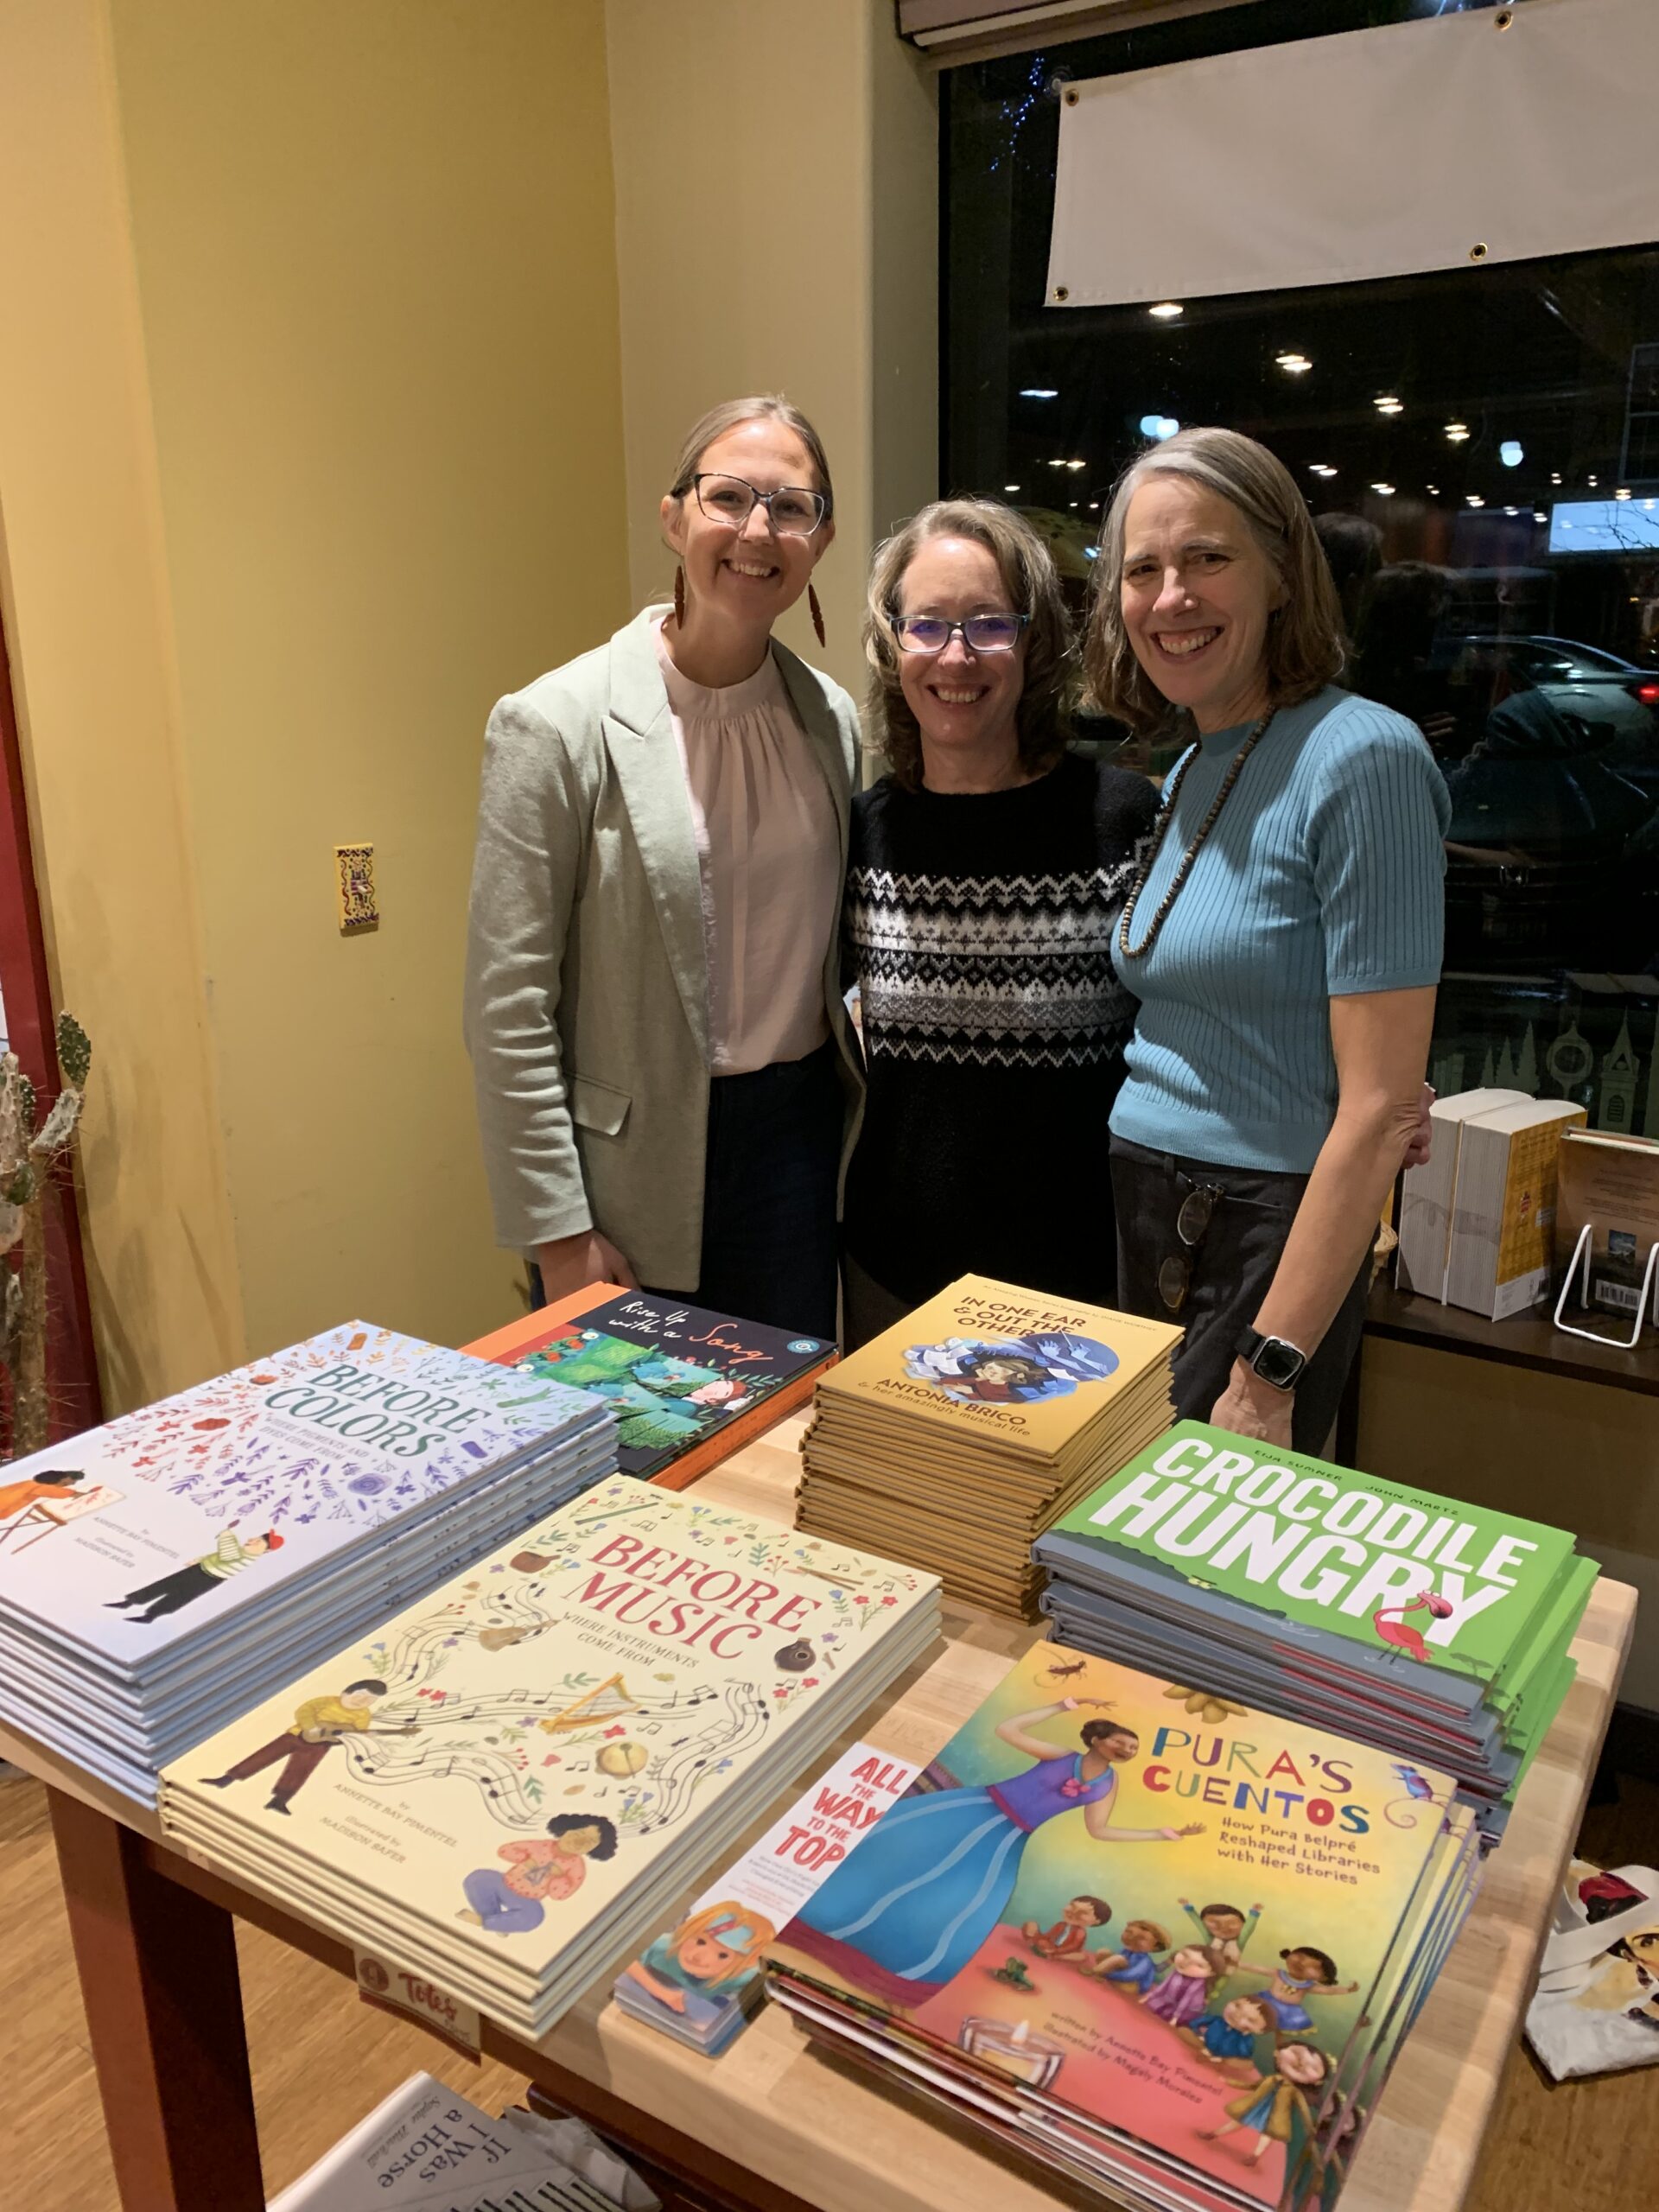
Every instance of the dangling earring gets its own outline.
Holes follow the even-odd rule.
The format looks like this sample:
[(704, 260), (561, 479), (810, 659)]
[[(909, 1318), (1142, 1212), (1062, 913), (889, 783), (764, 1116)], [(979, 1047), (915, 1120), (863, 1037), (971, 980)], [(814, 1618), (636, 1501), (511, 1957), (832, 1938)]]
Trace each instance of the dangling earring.
[(685, 623), (685, 590), (683, 568), (677, 567), (673, 592), (673, 603), (677, 630), (683, 630)]
[(819, 646), (823, 648), (826, 644), (825, 630), (822, 609), (813, 586), (809, 582), (808, 596), (810, 613)]

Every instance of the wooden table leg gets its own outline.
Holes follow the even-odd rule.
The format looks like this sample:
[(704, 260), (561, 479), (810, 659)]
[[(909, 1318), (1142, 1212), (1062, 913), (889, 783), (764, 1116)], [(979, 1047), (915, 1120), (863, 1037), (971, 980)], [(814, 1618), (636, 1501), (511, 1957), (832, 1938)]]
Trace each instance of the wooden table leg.
[(231, 1914), (159, 1875), (144, 1862), (141, 1837), (72, 1796), (53, 1789), (47, 1794), (113, 2164), (124, 2212), (264, 2212), (264, 2199)]

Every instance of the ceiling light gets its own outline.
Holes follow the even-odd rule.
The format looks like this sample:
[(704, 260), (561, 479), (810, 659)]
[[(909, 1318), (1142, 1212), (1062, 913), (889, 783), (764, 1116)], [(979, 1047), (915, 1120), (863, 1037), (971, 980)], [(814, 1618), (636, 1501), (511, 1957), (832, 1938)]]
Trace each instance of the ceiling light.
[(1148, 314), (1154, 318), (1166, 321), (1179, 318), (1184, 315), (1185, 309), (1182, 304), (1172, 302), (1164, 302), (1149, 306)]
[(1542, 524), (1548, 522), (1548, 517), (1545, 511), (1535, 509), (1533, 512), (1533, 518), (1535, 524)]
[(1403, 404), (1398, 397), (1390, 395), (1378, 397), (1373, 403), (1379, 412), (1388, 416), (1396, 415), (1403, 410)]
[(1070, 471), (1076, 472), (1083, 470), (1087, 465), (1084, 460), (1078, 459), (1073, 459), (1067, 461), (1065, 465)]
[(1599, 486), (1599, 477), (1595, 474), (1589, 474), (1586, 479), (1587, 485), (1593, 488)]
[(1616, 500), (1627, 501), (1631, 498), (1631, 491), (1627, 487), (1620, 487), (1615, 490), (1614, 496)]
[(1440, 497), (1440, 487), (1428, 484), (1425, 488), (1429, 496)]
[(1100, 505), (1099, 501), (1089, 502), (1089, 512), (1097, 512)]
[(1552, 472), (1550, 479), (1551, 484), (1554, 486), (1561, 486), (1563, 480), (1560, 472)]
[(1019, 492), (1021, 487), (1019, 484), (1006, 484), (1004, 487), (1005, 493), (1011, 493)]
[(1373, 482), (1370, 487), (1375, 493), (1383, 496), (1394, 496), (1395, 488), (1392, 484), (1383, 481)]
[(1080, 502), (1075, 501), (1069, 502), (1070, 509), (1076, 510)]
[(1025, 398), (1043, 401), (1051, 400), (1058, 397), (1058, 389), (1033, 387), (1020, 389), (1019, 396)]
[(1504, 509), (1505, 515), (1512, 518), (1518, 515), (1519, 510), (1514, 505), (1506, 505)]
[(1338, 473), (1334, 467), (1327, 464), (1309, 464), (1311, 472), (1325, 479), (1333, 478)]
[(1524, 459), (1523, 449), (1518, 441), (1510, 439), (1503, 442), (1499, 448), (1499, 457), (1503, 465), (1509, 467), (1517, 467)]
[(1466, 495), (1467, 503), (1473, 508), (1484, 507), (1485, 504), (1483, 496), (1474, 493), (1470, 493)]
[(1051, 459), (1046, 464), (1052, 468), (1065, 468), (1069, 465), (1065, 457)]
[(1099, 548), (1093, 546), (1088, 546), (1084, 549), (1084, 557), (1091, 560), (1098, 558)]
[(1452, 421), (1445, 424), (1445, 435), (1451, 442), (1464, 442), (1471, 436), (1467, 424), (1459, 421)]
[(1313, 365), (1309, 358), (1299, 352), (1284, 352), (1275, 357), (1276, 365), (1287, 373), (1297, 375), (1307, 372)]

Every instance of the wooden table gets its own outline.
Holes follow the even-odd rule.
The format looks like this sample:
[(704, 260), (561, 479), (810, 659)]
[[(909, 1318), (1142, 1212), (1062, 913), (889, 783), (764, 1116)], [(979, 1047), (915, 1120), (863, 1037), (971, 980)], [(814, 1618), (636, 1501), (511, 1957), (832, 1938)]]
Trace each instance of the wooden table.
[[(236, 1915), (351, 1976), (349, 1950), (306, 1922), (192, 1863), (147, 1818), (36, 1745), (0, 1730), (0, 1750), (50, 1784), (54, 1833), (118, 2182), (126, 2212), (264, 2212), (232, 1916)], [(531, 2046), (485, 2024), (484, 2050), (661, 2165), (722, 2191), (734, 2207), (785, 2212), (1049, 2212), (1069, 2197), (986, 2145), (925, 2118), (905, 2099), (810, 2053), (779, 2010), (769, 2008), (714, 2062), (623, 2016), (607, 1998), (620, 1956), (550, 2036)], [(1462, 2202), (1530, 1982), (1553, 1897), (1577, 1828), (1630, 1636), (1635, 1592), (1604, 1580), (1597, 1584), (1574, 1649), (1580, 1675), (1529, 1775), (1478, 1902), (1388, 2085), (1343, 2196), (1344, 2212), (1451, 2212)], [(960, 1609), (946, 1614), (947, 1642), (849, 1732), (912, 1761), (928, 1758), (991, 1689), (1033, 1631)], [(790, 1517), (800, 1421), (792, 1419), (703, 1478), (711, 1502), (778, 1519)], [(757, 1836), (799, 1789), (799, 1781), (754, 1825)]]

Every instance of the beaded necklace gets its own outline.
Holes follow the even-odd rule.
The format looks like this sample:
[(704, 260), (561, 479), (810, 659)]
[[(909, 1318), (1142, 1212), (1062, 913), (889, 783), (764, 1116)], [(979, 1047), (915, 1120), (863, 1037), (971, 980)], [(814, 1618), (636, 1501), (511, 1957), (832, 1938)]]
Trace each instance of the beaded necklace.
[(1139, 959), (1148, 955), (1203, 846), (1251, 752), (1267, 731), (1277, 709), (1269, 709), (1239, 748), (1229, 767), (1208, 812), (1188, 846), (1141, 944), (1135, 948), (1129, 941), (1132, 921), (1138, 899), (1160, 852), (1185, 775), (1201, 748), (1195, 743), (1182, 762), (1154, 823), (1151, 846), (1122, 910), (1117, 941), (1120, 956), (1126, 959)]

